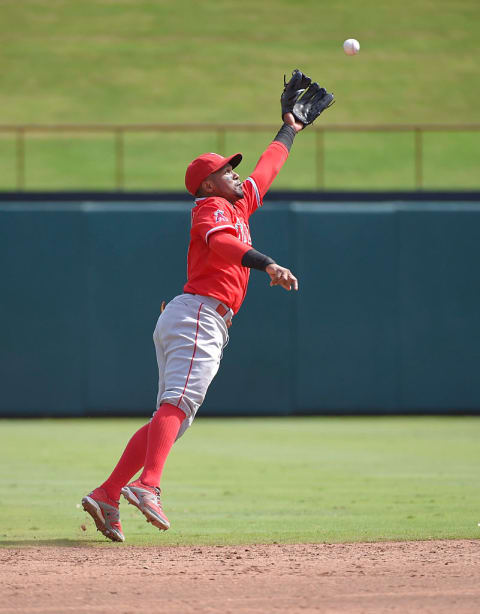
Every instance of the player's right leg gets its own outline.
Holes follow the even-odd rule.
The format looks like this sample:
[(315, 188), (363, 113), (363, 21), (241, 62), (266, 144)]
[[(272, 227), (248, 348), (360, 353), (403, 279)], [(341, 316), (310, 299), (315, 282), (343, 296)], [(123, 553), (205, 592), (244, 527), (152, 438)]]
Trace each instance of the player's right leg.
[(170, 527), (170, 523), (162, 507), (159, 486), (163, 468), (168, 455), (174, 443), (185, 415), (183, 411), (169, 404), (162, 404), (155, 413), (151, 421), (148, 433), (148, 441), (145, 459), (145, 466), (140, 478), (122, 488), (122, 493), (129, 503), (138, 508), (149, 522), (161, 530), (166, 530)]
[(192, 423), (197, 411), (203, 402), (210, 384), (218, 371), (224, 348), (228, 341), (228, 331), (223, 318), (215, 311), (214, 306), (220, 303), (213, 298), (185, 294), (177, 297), (168, 304), (158, 322), (154, 337), (155, 345), (161, 348), (162, 361), (158, 400), (157, 407), (162, 403), (168, 403), (184, 411), (186, 417), (183, 422), (178, 436), (181, 436)]
[(154, 487), (144, 484), (139, 478), (133, 482), (125, 486), (122, 490), (122, 494), (128, 502), (136, 507), (142, 512), (148, 522), (160, 530), (168, 530), (170, 527), (170, 523), (163, 509), (160, 497), (161, 491), (159, 487)]
[(123, 488), (122, 493), (130, 503), (136, 506), (154, 526), (162, 530), (168, 529), (170, 524), (161, 506), (159, 485), (164, 463), (173, 443), (190, 425), (220, 364), (223, 348), (228, 340), (227, 328), (222, 318), (214, 310), (212, 305), (215, 301), (202, 302), (202, 298), (190, 295), (182, 295), (171, 302), (159, 318), (154, 336), (159, 372), (159, 390), (157, 401), (159, 408), (152, 419), (149, 430), (147, 452), (143, 471), (139, 479)]

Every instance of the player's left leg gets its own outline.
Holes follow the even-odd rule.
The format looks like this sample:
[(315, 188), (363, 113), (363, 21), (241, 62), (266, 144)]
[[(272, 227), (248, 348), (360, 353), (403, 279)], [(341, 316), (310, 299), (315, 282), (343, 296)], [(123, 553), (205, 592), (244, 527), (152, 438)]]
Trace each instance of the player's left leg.
[(119, 499), (121, 490), (144, 465), (145, 455), (147, 448), (148, 434), (151, 423), (149, 422), (140, 428), (132, 437), (129, 441), (122, 455), (112, 473), (101, 486), (108, 494), (111, 499), (115, 500)]
[(164, 346), (159, 330), (159, 323), (166, 317), (162, 311), (153, 334), (159, 375), (158, 383), (157, 408), (150, 421), (142, 462), (144, 470), (139, 478), (133, 482), (125, 484), (121, 492), (128, 502), (138, 508), (144, 515), (148, 521), (161, 530), (166, 530), (171, 526), (161, 504), (159, 486), (162, 472), (168, 455), (177, 437), (181, 425), (185, 417), (185, 412), (174, 406), (160, 401), (165, 387), (164, 376), (166, 360)]
[(119, 512), (119, 501), (121, 488), (143, 467), (147, 446), (149, 423), (142, 427), (132, 436), (112, 473), (106, 481), (83, 498), (82, 505), (85, 511), (90, 514), (97, 528), (104, 536), (113, 541), (124, 541)]

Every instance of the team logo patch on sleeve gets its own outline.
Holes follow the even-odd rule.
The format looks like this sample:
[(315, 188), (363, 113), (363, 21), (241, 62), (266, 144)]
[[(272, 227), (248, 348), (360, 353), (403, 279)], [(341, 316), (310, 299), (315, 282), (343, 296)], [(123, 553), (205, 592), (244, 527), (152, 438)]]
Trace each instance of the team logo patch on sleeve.
[(224, 211), (220, 209), (219, 209), (215, 211), (213, 215), (216, 223), (223, 221), (228, 222), (229, 220)]

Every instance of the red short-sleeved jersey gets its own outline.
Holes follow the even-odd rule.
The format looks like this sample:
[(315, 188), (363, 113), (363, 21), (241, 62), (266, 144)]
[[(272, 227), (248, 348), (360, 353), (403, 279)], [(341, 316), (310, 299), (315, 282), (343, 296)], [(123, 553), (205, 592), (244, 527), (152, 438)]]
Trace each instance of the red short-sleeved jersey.
[(242, 183), (244, 196), (233, 205), (221, 197), (196, 198), (195, 206), (192, 210), (191, 221), (190, 243), (188, 251), (187, 266), (188, 280), (184, 287), (184, 291), (213, 297), (226, 304), (236, 313), (239, 309), (245, 297), (250, 273), (250, 268), (230, 263), (213, 252), (208, 245), (209, 236), (216, 232), (229, 232), (247, 245), (252, 245), (248, 220), (251, 214), (262, 205), (262, 199), (276, 175), (288, 156), (288, 150), (282, 143), (274, 141), (263, 154), (251, 176)]

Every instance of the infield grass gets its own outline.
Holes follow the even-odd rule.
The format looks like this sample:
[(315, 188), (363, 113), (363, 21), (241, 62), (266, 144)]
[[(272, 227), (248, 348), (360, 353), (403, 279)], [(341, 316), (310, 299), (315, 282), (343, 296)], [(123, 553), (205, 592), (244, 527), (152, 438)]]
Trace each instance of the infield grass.
[[(335, 93), (337, 104), (318, 120), (327, 124), (353, 124), (477, 123), (480, 88), (478, 69), (480, 5), (477, 0), (407, 0), (403, 2), (370, 0), (346, 4), (340, 0), (248, 0), (234, 6), (225, 0), (179, 0), (172, 2), (144, 0), (3, 0), (0, 24), (0, 102), (4, 124), (42, 123), (278, 123), (282, 75), (299, 66)], [(326, 139), (325, 189), (413, 188), (413, 134), (329, 134)], [(113, 137), (36, 135), (26, 138), (25, 188), (30, 189), (115, 189)], [(125, 139), (125, 189), (182, 190), (185, 165), (197, 154), (218, 148), (213, 135), (162, 134), (158, 136), (134, 135)], [(425, 188), (480, 188), (480, 132), (428, 134), (424, 146)], [(292, 189), (317, 187), (312, 139), (306, 133), (297, 139), (291, 159), (274, 188)], [(258, 135), (228, 135), (224, 153), (244, 148), (246, 157), (241, 174), (248, 173), (273, 133)], [(0, 133), (0, 190), (16, 188), (15, 139)], [(346, 57), (341, 47), (344, 38), (358, 37), (362, 48), (359, 56)]]
[[(480, 488), (478, 470), (480, 459), (480, 417), (397, 417), (341, 418), (300, 418), (199, 419), (175, 446), (167, 462), (162, 483), (164, 507), (172, 523), (172, 529), (162, 534), (147, 524), (137, 510), (124, 502), (121, 506), (122, 521), (128, 545), (158, 545), (330, 542), (480, 538)], [(93, 522), (78, 506), (82, 496), (101, 482), (112, 468), (132, 432), (144, 422), (136, 419), (46, 419), (42, 420), (4, 420), (0, 422), (0, 462), (3, 491), (0, 518), (0, 542), (1, 546), (103, 544), (107, 541), (94, 530)]]

